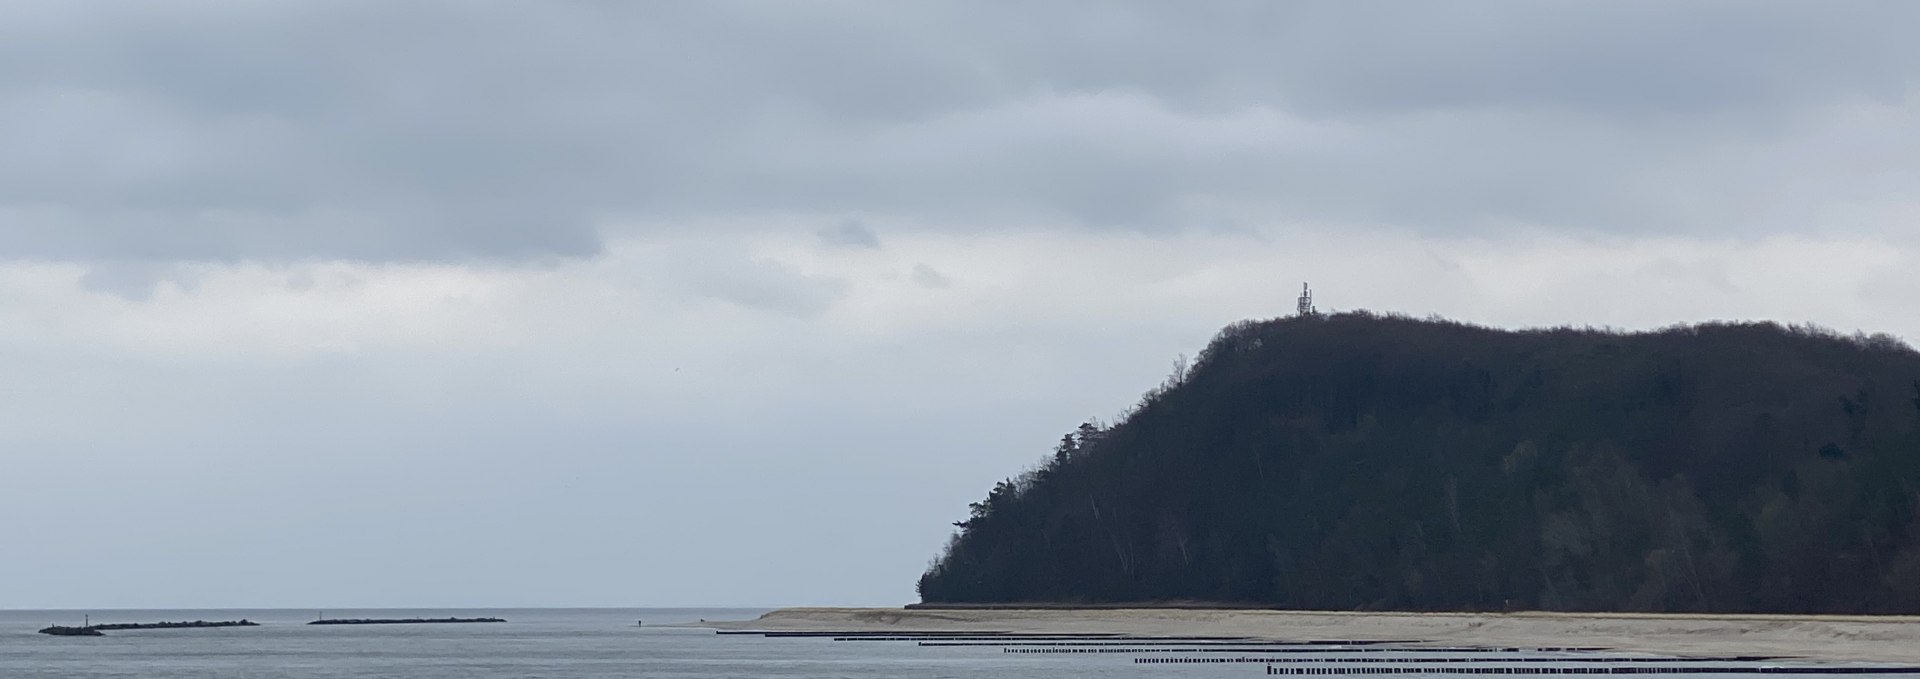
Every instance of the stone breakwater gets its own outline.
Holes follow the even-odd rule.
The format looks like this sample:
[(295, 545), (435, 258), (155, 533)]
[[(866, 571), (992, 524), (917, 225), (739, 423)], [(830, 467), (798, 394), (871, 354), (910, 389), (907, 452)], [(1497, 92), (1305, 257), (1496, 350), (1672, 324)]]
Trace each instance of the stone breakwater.
[(59, 636), (103, 636), (101, 632), (91, 627), (83, 627), (63, 626), (55, 625), (38, 630), (38, 633)]
[(58, 636), (101, 636), (104, 631), (162, 629), (238, 627), (247, 626), (257, 626), (259, 624), (246, 619), (227, 621), (167, 621), (148, 623), (114, 623), (92, 624), (77, 627), (56, 625), (41, 629), (39, 633)]
[(202, 620), (188, 621), (167, 621), (151, 623), (117, 623), (93, 624), (92, 629), (109, 631), (114, 630), (171, 629), (182, 628), (204, 628), (258, 626), (259, 624), (246, 619), (228, 621), (206, 621)]
[(461, 618), (450, 617), (446, 618), (415, 618), (393, 619), (324, 619), (312, 621), (306, 624), (313, 625), (366, 625), (389, 624), (419, 624), (442, 623), (503, 623), (508, 621), (502, 618), (493, 617)]

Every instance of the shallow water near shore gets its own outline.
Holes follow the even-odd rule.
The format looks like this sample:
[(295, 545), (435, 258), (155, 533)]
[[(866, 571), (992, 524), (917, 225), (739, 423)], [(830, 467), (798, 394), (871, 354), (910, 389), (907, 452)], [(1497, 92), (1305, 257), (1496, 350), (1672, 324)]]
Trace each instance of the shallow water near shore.
[[(835, 641), (830, 638), (767, 638), (668, 625), (753, 618), (765, 611), (744, 609), (466, 609), (276, 610), (0, 611), (0, 678), (256, 678), (269, 679), (571, 677), (747, 678), (776, 677), (1007, 679), (1018, 677), (1264, 677), (1266, 662), (1163, 664), (1138, 663), (1135, 659), (1220, 658), (1275, 655), (1278, 649), (1212, 652), (1164, 648), (1135, 653), (1124, 644), (1073, 641), (1059, 647), (1037, 642), (1008, 646), (998, 643), (923, 646), (913, 641)], [(260, 627), (113, 631), (95, 638), (52, 637), (34, 631), (49, 624), (79, 625), (84, 612), (96, 623), (250, 619)], [(1370, 667), (1414, 664), (1414, 658), (1465, 657), (1488, 654), (1353, 650), (1330, 653), (1295, 653), (1289, 662), (1320, 666), (1339, 657), (1372, 657)], [(406, 618), (501, 617), (505, 623), (326, 626), (305, 625), (323, 613), (327, 618)], [(1501, 654), (1516, 664), (1529, 657), (1536, 667), (1576, 667), (1556, 660), (1553, 653)], [(1062, 651), (1076, 648), (1121, 649), (1117, 652)]]
[[(333, 626), (306, 626), (321, 610), (164, 610), (87, 612), (94, 623), (250, 619), (260, 627), (121, 631), (94, 638), (54, 637), (35, 633), (47, 624), (81, 624), (82, 611), (0, 611), (0, 678), (323, 679), (378, 677), (436, 679), (513, 677), (590, 678), (613, 677), (704, 678), (820, 677), (865, 678), (1142, 677), (1167, 675), (1120, 656), (1074, 659), (1006, 654), (995, 648), (923, 648), (911, 643), (836, 643), (830, 640), (720, 635), (709, 629), (665, 626), (701, 620), (751, 620), (764, 610), (728, 609), (457, 609), (326, 610), (326, 618), (502, 617), (506, 623)], [(1246, 667), (1178, 670), (1180, 676), (1253, 676), (1260, 668)]]

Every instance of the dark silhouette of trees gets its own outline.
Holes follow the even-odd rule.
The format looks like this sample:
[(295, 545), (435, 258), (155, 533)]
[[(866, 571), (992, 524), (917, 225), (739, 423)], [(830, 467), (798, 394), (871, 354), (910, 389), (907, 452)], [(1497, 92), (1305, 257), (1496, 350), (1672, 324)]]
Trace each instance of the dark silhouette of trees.
[(1065, 436), (1037, 469), (997, 484), (918, 582), (928, 603), (1206, 601), (1305, 609), (1742, 611), (1868, 613), (1920, 611), (1920, 354), (1884, 334), (1846, 336), (1815, 327), (1755, 323), (1684, 326), (1633, 334), (1574, 328), (1504, 331), (1439, 320), (1354, 313), (1232, 324), (1112, 427), (1089, 421)]

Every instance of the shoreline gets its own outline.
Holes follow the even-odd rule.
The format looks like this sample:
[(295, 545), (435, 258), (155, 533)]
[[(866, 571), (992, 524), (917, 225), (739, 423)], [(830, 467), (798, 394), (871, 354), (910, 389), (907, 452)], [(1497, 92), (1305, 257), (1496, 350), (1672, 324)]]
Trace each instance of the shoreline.
[(1755, 655), (1830, 661), (1920, 663), (1920, 616), (1892, 616), (1518, 612), (1502, 613), (1293, 611), (1239, 608), (1209, 608), (1194, 607), (1040, 607), (780, 608), (748, 621), (713, 621), (693, 626), (730, 631), (830, 632), (992, 632), (1169, 636), (1231, 636), (1265, 640), (1344, 639), (1384, 641), (1418, 639), (1423, 644), (1487, 646), (1599, 646), (1621, 651), (1693, 656)]

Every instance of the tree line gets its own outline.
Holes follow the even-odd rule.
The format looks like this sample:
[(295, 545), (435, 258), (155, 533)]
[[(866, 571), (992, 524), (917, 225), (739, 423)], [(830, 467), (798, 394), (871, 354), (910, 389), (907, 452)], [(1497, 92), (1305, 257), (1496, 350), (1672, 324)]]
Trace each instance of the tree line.
[(956, 524), (957, 532), (917, 584), (925, 603), (1197, 601), (1340, 610), (1561, 610), (1920, 613), (1920, 354), (1895, 339), (1765, 323), (1715, 323), (1636, 333), (1584, 328), (1507, 331), (1447, 321), (1361, 313), (1235, 323), (1110, 427), (1088, 421), (1064, 436), (1033, 470), (999, 483)]

